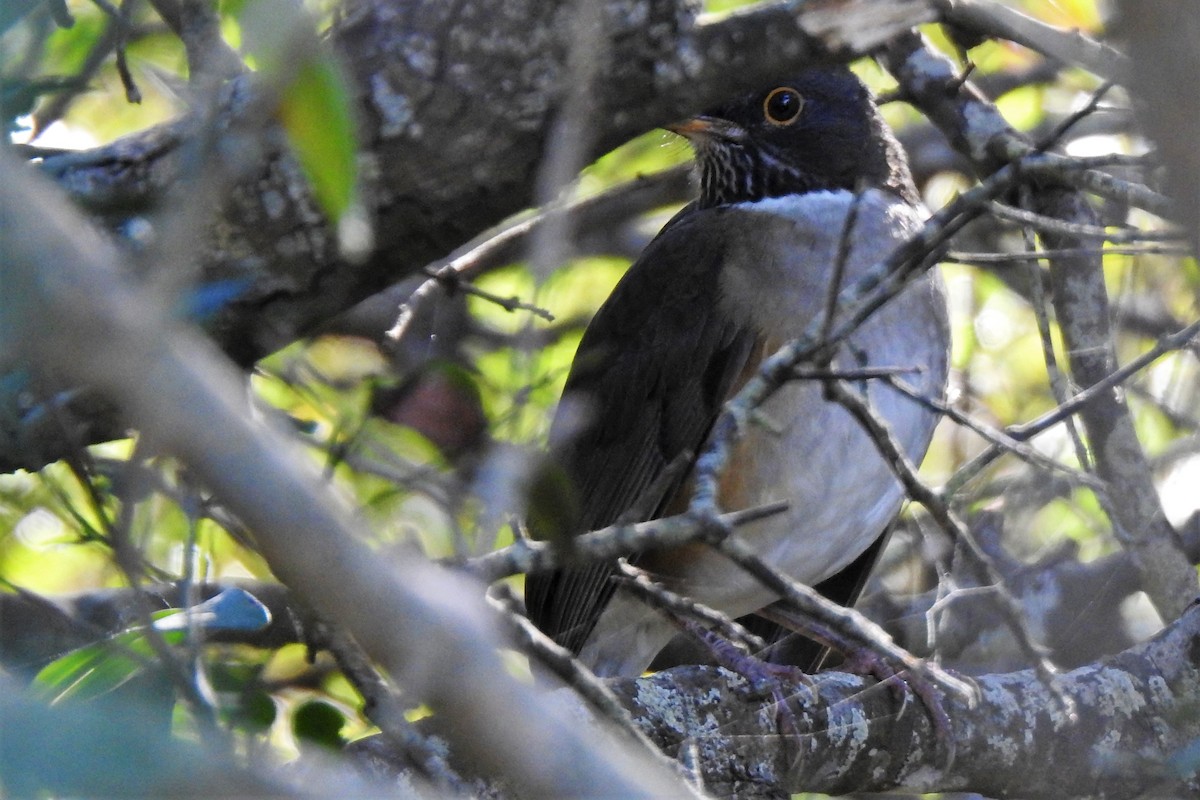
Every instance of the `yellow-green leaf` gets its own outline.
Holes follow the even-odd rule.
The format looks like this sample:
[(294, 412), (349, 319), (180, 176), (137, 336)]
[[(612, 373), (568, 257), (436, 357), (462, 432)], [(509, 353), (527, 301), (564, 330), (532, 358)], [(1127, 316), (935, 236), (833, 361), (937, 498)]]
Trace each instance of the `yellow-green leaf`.
[(353, 115), (343, 74), (337, 62), (326, 53), (309, 60), (298, 69), (296, 77), (283, 93), (279, 108), (279, 117), (294, 151), (321, 207), (332, 220), (338, 221), (354, 199), (357, 178), (356, 145)]

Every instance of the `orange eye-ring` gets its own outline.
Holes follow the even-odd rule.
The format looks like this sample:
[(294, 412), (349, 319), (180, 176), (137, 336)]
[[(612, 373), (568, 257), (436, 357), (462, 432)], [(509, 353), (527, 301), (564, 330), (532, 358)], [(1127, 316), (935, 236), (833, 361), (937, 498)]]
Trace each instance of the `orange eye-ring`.
[(789, 125), (797, 120), (804, 106), (804, 98), (797, 90), (789, 86), (782, 86), (774, 89), (768, 93), (763, 102), (763, 113), (766, 121), (774, 125), (783, 126)]

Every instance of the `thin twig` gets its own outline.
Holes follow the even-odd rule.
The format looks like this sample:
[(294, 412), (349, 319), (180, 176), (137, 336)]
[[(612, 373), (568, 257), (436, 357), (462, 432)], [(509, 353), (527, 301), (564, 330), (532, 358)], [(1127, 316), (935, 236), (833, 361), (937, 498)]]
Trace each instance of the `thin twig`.
[(625, 590), (635, 594), (650, 606), (666, 611), (669, 615), (698, 620), (723, 638), (751, 653), (763, 652), (768, 646), (764, 640), (751, 632), (724, 613), (672, 591), (655, 580), (651, 574), (630, 564), (624, 558), (617, 561), (619, 571), (624, 579), (619, 582)]
[(405, 715), (405, 708), (397, 692), (377, 670), (361, 647), (345, 631), (326, 627), (328, 634), (321, 643), (330, 652), (343, 676), (357, 689), (364, 699), (364, 715), (379, 728), (382, 735), (425, 777), (440, 791), (463, 797), (471, 796), (470, 787), (447, 762), (443, 754), (410, 724)]
[(1047, 456), (1025, 443), (1011, 436), (1005, 431), (986, 424), (959, 410), (951, 404), (928, 396), (915, 390), (905, 382), (890, 376), (881, 376), (889, 385), (913, 400), (950, 419), (957, 424), (970, 430), (994, 445), (1023, 459), (1031, 464), (1045, 469), (1063, 473), (1073, 483), (1097, 490), (1103, 488), (1103, 483), (1095, 476), (1078, 471)]
[[(917, 475), (916, 469), (892, 434), (886, 422), (879, 418), (864, 399), (840, 381), (828, 381), (827, 396), (847, 410), (859, 423), (874, 443), (880, 455), (903, 485), (909, 498), (921, 504), (952, 540), (964, 543), (983, 571), (988, 582), (998, 587), (1004, 587), (1004, 578), (992, 557), (982, 548), (969, 529), (939, 495), (924, 484)], [(1046, 649), (1034, 640), (1024, 621), (1021, 606), (1009, 591), (1004, 589), (997, 594), (1003, 614), (1020, 647), (1033, 664), (1043, 682), (1061, 702), (1064, 709), (1071, 714), (1071, 702), (1055, 681), (1056, 669), (1046, 658)]]
[(526, 311), (548, 322), (552, 322), (556, 319), (551, 312), (539, 306), (522, 301), (515, 297), (504, 298), (482, 289), (471, 283), (464, 282), (452, 268), (444, 267), (436, 271), (426, 268), (424, 273), (437, 282), (449, 293), (459, 292), (478, 297), (499, 306), (510, 313), (520, 310)]
[[(1076, 393), (1071, 399), (1032, 421), (1006, 428), (1005, 433), (1014, 440), (1026, 441), (1059, 423), (1067, 417), (1078, 413), (1088, 403), (1105, 392), (1110, 391), (1166, 354), (1185, 348), (1200, 332), (1200, 319), (1173, 334), (1160, 338), (1153, 347), (1124, 366), (1111, 372), (1107, 377)], [(964, 484), (1006, 451), (998, 445), (992, 445), (979, 454), (955, 474), (942, 490), (946, 495), (953, 495)]]
[[(844, 288), (843, 284), (846, 261), (850, 252), (853, 233), (863, 195), (860, 193), (855, 195), (844, 220), (827, 287), (821, 328), (817, 338), (819, 342), (826, 340), (835, 320), (838, 307), (837, 301)], [(827, 367), (832, 358), (834, 352), (830, 349), (825, 363), (817, 364), (818, 367)]]
[(1136, 245), (1109, 247), (1090, 247), (1041, 249), (1025, 252), (992, 252), (948, 251), (945, 259), (950, 262), (979, 266), (989, 266), (1023, 262), (1049, 260), (1056, 258), (1095, 255), (1102, 257), (1113, 255), (1154, 255), (1187, 256), (1191, 250), (1183, 245)]
[[(689, 169), (684, 165), (622, 184), (598, 195), (569, 203), (559, 212), (571, 216), (571, 226), (579, 230), (610, 226), (631, 216), (673, 202), (682, 202), (687, 191)], [(497, 231), (491, 231), (444, 260), (427, 265), (423, 272), (444, 275), (452, 272), (462, 284), (489, 270), (516, 260), (523, 246), (538, 228), (547, 222), (548, 212), (544, 211), (511, 223)], [(403, 338), (416, 315), (416, 308), (430, 300), (441, 284), (431, 278), (416, 289), (403, 301), (401, 315), (389, 335), (396, 340)]]
[(669, 769), (673, 768), (665, 756), (636, 724), (628, 708), (622, 704), (604, 682), (588, 669), (566, 649), (556, 643), (533, 624), (522, 611), (522, 605), (514, 596), (510, 588), (504, 585), (497, 585), (488, 596), (488, 603), (498, 612), (510, 635), (515, 638), (523, 651), (529, 653), (582, 696), (596, 711), (614, 722), (621, 732)]
[(998, 217), (1032, 227), (1042, 232), (1049, 232), (1074, 237), (1098, 239), (1115, 242), (1168, 241), (1178, 241), (1182, 236), (1176, 231), (1152, 231), (1121, 229), (1113, 229), (1092, 225), (1069, 222), (1011, 206), (992, 200), (988, 205), (988, 210)]
[[(522, 537), (510, 545), (467, 561), (462, 567), (472, 575), (489, 583), (516, 574), (547, 571), (565, 567), (568, 557), (573, 564), (582, 561), (594, 563), (622, 557), (651, 548), (664, 548), (696, 542), (701, 536), (696, 520), (686, 513), (629, 525), (616, 525), (572, 538), (570, 555), (564, 553), (552, 543)], [(788, 508), (787, 502), (776, 502), (728, 513), (720, 517), (722, 523), (734, 528), (781, 513)]]
[[(1062, 404), (1071, 394), (1066, 376), (1059, 366), (1052, 339), (1047, 300), (1037, 266), (1029, 261), (1026, 266), (1030, 279), (1031, 304), (1037, 325), (1043, 358), (1051, 390), (1056, 402)], [(1092, 462), (1074, 419), (1069, 417), (1066, 421), (1066, 429), (1075, 452), (1076, 459), (1085, 471), (1090, 471)], [(1025, 241), (1027, 251), (1035, 251), (1036, 245), (1032, 229), (1022, 226), (1022, 235)], [(1031, 203), (1028, 187), (1022, 187), (1020, 193), (1022, 205), (1028, 207)]]
[(821, 363), (821, 353), (845, 339), (874, 312), (937, 261), (937, 255), (952, 235), (981, 214), (987, 202), (1008, 190), (1028, 164), (1023, 162), (1005, 166), (933, 214), (918, 233), (894, 251), (864, 277), (842, 291), (838, 303), (849, 310), (840, 323), (820, 338), (821, 320), (809, 325), (803, 336), (786, 344), (762, 363), (759, 370), (727, 404), (714, 424), (708, 443), (697, 461), (692, 509), (710, 517), (720, 512), (716, 502), (719, 475), (728, 459), (734, 442), (745, 428), (752, 412), (791, 377), (797, 365), (805, 361)]
[(896, 644), (880, 626), (853, 610), (828, 600), (814, 589), (793, 579), (764, 562), (750, 545), (746, 544), (740, 537), (717, 530), (710, 530), (710, 536), (713, 547), (740, 567), (806, 617), (813, 620), (834, 634), (859, 643), (915, 676), (923, 676), (963, 702), (974, 703), (974, 691), (968, 682), (947, 673), (935, 665), (919, 659)]
[(1039, 152), (1044, 152), (1057, 145), (1071, 128), (1096, 111), (1102, 98), (1116, 85), (1112, 79), (1104, 81), (1092, 94), (1086, 104), (1060, 121), (1051, 130), (1034, 149)]

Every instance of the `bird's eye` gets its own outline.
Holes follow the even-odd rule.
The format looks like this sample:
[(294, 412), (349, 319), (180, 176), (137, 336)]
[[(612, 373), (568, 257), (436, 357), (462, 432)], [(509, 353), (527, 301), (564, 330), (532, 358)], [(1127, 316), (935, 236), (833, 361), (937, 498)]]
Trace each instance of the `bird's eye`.
[(789, 125), (796, 121), (804, 106), (804, 98), (797, 90), (791, 87), (785, 86), (776, 88), (769, 92), (763, 102), (763, 111), (766, 121), (774, 125), (781, 126)]

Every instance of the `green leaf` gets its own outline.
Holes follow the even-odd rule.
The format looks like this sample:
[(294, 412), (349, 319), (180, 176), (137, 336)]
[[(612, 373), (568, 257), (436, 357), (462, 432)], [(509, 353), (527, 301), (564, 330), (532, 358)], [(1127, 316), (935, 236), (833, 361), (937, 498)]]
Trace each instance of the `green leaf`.
[[(37, 696), (52, 704), (66, 701), (85, 702), (110, 693), (155, 664), (154, 653), (143, 628), (135, 628), (120, 633), (106, 640), (71, 651), (45, 666), (35, 678), (33, 685)], [(169, 644), (182, 644), (191, 629), (209, 632), (220, 631), (250, 631), (260, 629), (270, 623), (270, 613), (262, 603), (242, 589), (231, 588), (192, 608), (189, 613), (179, 609), (168, 609), (152, 614), (154, 626)]]
[(295, 78), (283, 93), (279, 108), (279, 118), (287, 134), (289, 142), (312, 186), (316, 198), (328, 216), (335, 222), (349, 209), (354, 199), (357, 181), (356, 142), (354, 120), (345, 78), (339, 64), (327, 53), (322, 52), (299, 67)]
[(278, 92), (277, 117), (321, 207), (332, 221), (339, 222), (353, 205), (357, 180), (356, 143), (354, 118), (347, 81), (339, 63), (318, 38), (313, 19), (291, 0), (256, 0), (246, 4), (239, 18), (245, 53), (266, 83)]
[(299, 707), (293, 714), (292, 726), (294, 735), (301, 740), (333, 749), (340, 750), (344, 743), (340, 732), (346, 721), (343, 713), (330, 704), (322, 701), (310, 701)]
[(140, 634), (123, 634), (114, 638), (129, 649), (123, 650), (113, 647), (114, 639), (75, 650), (46, 666), (34, 679), (33, 687), (35, 696), (53, 705), (67, 701), (86, 702), (113, 691), (144, 671), (147, 662), (137, 655), (149, 657), (149, 646)]
[(94, 645), (72, 651), (45, 666), (35, 677), (33, 685), (36, 694), (42, 699), (51, 701), (60, 693), (66, 690), (83, 676), (89, 673), (107, 654), (105, 649)]

